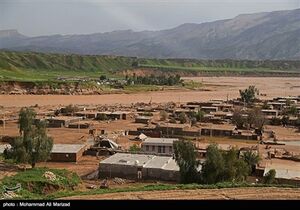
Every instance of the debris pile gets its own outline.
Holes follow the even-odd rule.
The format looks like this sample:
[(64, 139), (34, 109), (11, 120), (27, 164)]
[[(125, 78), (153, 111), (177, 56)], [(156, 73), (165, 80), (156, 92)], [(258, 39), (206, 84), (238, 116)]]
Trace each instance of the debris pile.
[(124, 184), (127, 182), (125, 180), (117, 177), (113, 179), (113, 182), (117, 184)]
[(46, 171), (43, 175), (43, 177), (44, 177), (48, 180), (52, 181), (56, 181), (57, 179), (56, 175), (50, 171)]

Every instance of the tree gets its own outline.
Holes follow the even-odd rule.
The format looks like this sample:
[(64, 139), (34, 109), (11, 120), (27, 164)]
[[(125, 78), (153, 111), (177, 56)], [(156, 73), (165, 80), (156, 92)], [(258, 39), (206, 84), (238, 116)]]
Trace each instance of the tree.
[(68, 115), (72, 115), (76, 112), (80, 110), (79, 109), (77, 106), (74, 106), (71, 104), (65, 107), (65, 108), (61, 110), (61, 112)]
[(131, 146), (130, 145), (129, 151), (132, 152), (136, 152), (141, 151), (141, 148), (139, 147), (135, 144)]
[(168, 113), (166, 111), (162, 110), (161, 112), (160, 110), (160, 119), (161, 121), (165, 121), (168, 117)]
[(264, 183), (267, 184), (271, 184), (275, 182), (276, 171), (273, 169), (270, 170), (265, 174), (264, 179)]
[(101, 75), (100, 78), (101, 82), (102, 81), (107, 79), (106, 75)]
[(260, 158), (258, 154), (253, 152), (252, 150), (248, 150), (246, 151), (242, 154), (242, 158), (248, 165), (250, 169), (251, 167), (251, 172), (254, 172), (256, 164), (260, 161)]
[(208, 146), (206, 153), (206, 159), (202, 166), (201, 178), (203, 182), (207, 184), (211, 184), (219, 182), (224, 180), (224, 175), (225, 163), (223, 158), (222, 153), (218, 148), (216, 144), (213, 144)]
[(246, 119), (243, 117), (241, 109), (235, 109), (233, 113), (232, 119), (232, 123), (236, 125), (239, 129), (243, 128), (245, 123), (246, 123)]
[(201, 177), (203, 182), (207, 184), (211, 184), (219, 182), (228, 181), (232, 182), (233, 181), (244, 181), (249, 174), (250, 170), (247, 164), (243, 159), (239, 159), (239, 152), (237, 149), (233, 148), (226, 152), (220, 150), (216, 144), (212, 144), (207, 148), (206, 159), (202, 166), (202, 170)]
[(198, 109), (198, 113), (197, 111), (195, 118), (196, 116), (197, 121), (199, 122), (203, 121), (204, 117), (204, 113), (205, 114), (203, 111), (199, 110)]
[(174, 152), (175, 160), (179, 166), (181, 183), (195, 183), (199, 181), (199, 174), (197, 170), (200, 163), (196, 158), (195, 146), (189, 141), (184, 140), (182, 141), (178, 141), (174, 142)]
[(261, 131), (262, 130), (264, 125), (266, 121), (265, 117), (262, 112), (261, 109), (257, 108), (253, 108), (255, 109), (250, 110), (248, 113), (247, 121), (251, 129), (252, 127), (253, 129), (253, 125), (255, 129), (256, 128)]
[(189, 119), (185, 113), (181, 112), (178, 116), (178, 118), (181, 124), (187, 123), (189, 120)]
[(256, 99), (256, 95), (259, 95), (259, 90), (254, 86), (249, 86), (249, 87), (243, 90), (239, 90), (240, 96), (242, 101), (246, 103), (247, 104), (251, 103)]
[(34, 117), (36, 114), (33, 109), (26, 108), (22, 108), (19, 114), (20, 137), (17, 137), (12, 144), (11, 155), (15, 160), (17, 162), (26, 163), (30, 163), (33, 169), (36, 163), (41, 161), (45, 161), (49, 158), (53, 145), (53, 139), (47, 136), (46, 131), (46, 122), (40, 121), (34, 124)]

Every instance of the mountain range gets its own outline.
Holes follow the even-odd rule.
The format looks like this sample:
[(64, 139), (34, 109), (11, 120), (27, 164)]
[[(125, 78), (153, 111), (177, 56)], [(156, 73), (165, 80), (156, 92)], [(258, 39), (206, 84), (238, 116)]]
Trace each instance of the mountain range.
[(187, 23), (171, 29), (156, 31), (143, 31), (137, 32), (130, 30), (117, 31), (84, 35), (54, 35), (33, 37), (29, 37), (21, 34), (16, 30), (4, 30), (0, 31), (0, 49), (19, 51), (31, 51), (53, 53), (57, 53), (103, 55), (116, 55), (137, 57), (158, 58), (181, 58), (204, 59), (221, 59), (280, 60), (287, 59), (289, 60), (300, 59), (300, 9), (291, 10), (239, 15), (232, 19), (221, 20), (199, 24), (191, 23)]

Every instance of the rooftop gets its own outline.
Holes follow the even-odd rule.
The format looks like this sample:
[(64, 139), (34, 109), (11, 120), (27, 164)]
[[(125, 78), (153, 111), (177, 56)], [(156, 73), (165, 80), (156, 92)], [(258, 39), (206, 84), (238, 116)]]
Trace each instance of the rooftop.
[(172, 170), (179, 171), (179, 168), (173, 157), (161, 156), (149, 155), (141, 154), (121, 153), (117, 153), (100, 162), (101, 165), (103, 163), (107, 164), (126, 165), (136, 165), (141, 166), (147, 168), (155, 168), (167, 170)]
[(180, 140), (179, 139), (175, 138), (146, 138), (144, 142), (143, 143), (143, 144), (147, 143), (145, 144), (173, 144), (175, 140), (176, 141)]
[(80, 151), (80, 150), (86, 146), (85, 144), (54, 144), (52, 149), (51, 153), (76, 153)]

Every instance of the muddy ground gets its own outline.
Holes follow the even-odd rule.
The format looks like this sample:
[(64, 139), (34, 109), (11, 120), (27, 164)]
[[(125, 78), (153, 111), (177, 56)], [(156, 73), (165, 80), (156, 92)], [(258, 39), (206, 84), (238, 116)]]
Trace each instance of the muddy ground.
[(0, 95), (0, 106), (9, 107), (14, 106), (18, 107), (36, 105), (57, 105), (80, 104), (128, 104), (139, 102), (157, 102), (159, 103), (172, 101), (175, 102), (180, 102), (197, 101), (215, 99), (231, 99), (239, 96), (239, 90), (247, 87), (250, 85), (255, 85), (264, 96), (260, 96), (261, 99), (268, 99), (280, 96), (299, 95), (300, 89), (300, 78), (286, 77), (285, 78), (277, 77), (192, 77), (183, 79), (191, 79), (195, 81), (202, 82), (208, 91), (182, 91), (178, 90), (174, 91), (163, 91), (142, 93), (128, 94), (91, 95)]

